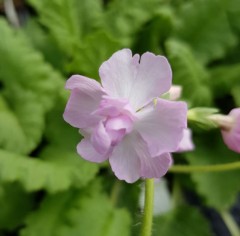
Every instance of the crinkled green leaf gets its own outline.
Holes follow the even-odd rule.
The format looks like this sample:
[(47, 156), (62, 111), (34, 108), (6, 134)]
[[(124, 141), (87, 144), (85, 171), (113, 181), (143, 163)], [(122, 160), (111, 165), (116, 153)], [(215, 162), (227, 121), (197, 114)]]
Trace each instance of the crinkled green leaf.
[(81, 48), (75, 53), (73, 61), (69, 66), (68, 70), (85, 74), (88, 76), (96, 79), (99, 78), (98, 71), (99, 68), (102, 63), (106, 60), (116, 51), (120, 49), (120, 45), (118, 41), (114, 39), (106, 33), (103, 31), (96, 31), (85, 38)]
[(240, 107), (240, 85), (237, 86), (234, 87), (234, 89), (233, 87), (231, 93), (234, 98), (235, 103), (237, 107)]
[(55, 39), (60, 48), (64, 51), (67, 55), (72, 56), (75, 52), (78, 47), (81, 43), (81, 39), (85, 36), (85, 34), (97, 27), (101, 20), (101, 4), (100, 0), (90, 0), (86, 1), (70, 0), (51, 0), (53, 1), (44, 0), (40, 1), (36, 0), (28, 0), (31, 5), (36, 9), (38, 13), (40, 18), (40, 22), (46, 27)]
[(153, 231), (153, 236), (163, 235), (166, 236), (193, 236), (191, 235), (198, 236), (211, 236), (212, 234), (209, 225), (207, 221), (201, 214), (197, 209), (187, 206), (181, 206), (166, 214), (155, 218), (154, 220)]
[(85, 185), (87, 183), (93, 178), (94, 178), (98, 170), (98, 166), (97, 164), (86, 161), (80, 157), (77, 153), (76, 146), (71, 149), (73, 150), (66, 150), (64, 146), (53, 146), (49, 145), (48, 147), (43, 150), (40, 154), (41, 158), (45, 160), (50, 163), (50, 162), (57, 165), (57, 167), (63, 168), (64, 169), (71, 173), (71, 176), (69, 176), (72, 182), (71, 184), (76, 187), (81, 187)]
[(7, 230), (13, 229), (22, 224), (23, 224), (24, 220), (24, 219), (28, 213), (32, 210), (33, 206), (34, 200), (33, 196), (25, 192), (20, 185), (15, 183), (10, 183), (12, 184), (1, 184), (0, 187), (0, 209), (1, 207), (0, 214), (0, 230), (3, 229), (9, 229)]
[[(1, 129), (0, 136), (0, 147), (5, 149), (8, 150), (16, 150), (16, 151), (21, 153), (26, 140), (24, 139), (26, 138), (22, 129), (15, 114), (8, 108), (5, 100), (1, 97), (0, 98), (0, 131)], [(12, 135), (14, 132), (14, 136)]]
[(201, 63), (198, 61), (192, 53), (191, 49), (185, 44), (175, 40), (170, 40), (166, 42), (167, 53), (173, 72), (173, 84), (182, 85), (183, 87), (183, 97), (189, 101), (190, 105), (199, 106), (210, 106), (212, 98), (211, 92), (208, 86), (208, 80), (209, 76), (208, 73)]
[(0, 30), (1, 34), (0, 41), (0, 80), (2, 80), (4, 85), (4, 89), (8, 91), (12, 98), (13, 97), (17, 86), (18, 87), (22, 90), (23, 94), (25, 90), (33, 92), (38, 102), (42, 105), (44, 109), (49, 109), (53, 106), (54, 100), (59, 89), (61, 89), (63, 85), (63, 82), (60, 75), (51, 67), (46, 63), (45, 63), (41, 54), (32, 48), (30, 44), (26, 38), (21, 32), (17, 32), (10, 28), (4, 20), (0, 19)]
[(43, 55), (45, 60), (50, 63), (53, 67), (61, 72), (65, 72), (65, 64), (68, 59), (63, 50), (60, 49), (53, 36), (42, 27), (40, 23), (38, 23), (36, 18), (30, 18), (26, 23), (23, 28), (23, 31), (35, 49), (39, 50)]
[(115, 0), (108, 3), (106, 14), (104, 15), (106, 24), (106, 28), (110, 31), (113, 36), (121, 41), (124, 46), (130, 46), (133, 40), (133, 36), (136, 32), (140, 30), (142, 26), (154, 16), (154, 15), (161, 7), (162, 0), (143, 0), (133, 1), (123, 0), (119, 1)]
[[(77, 154), (60, 150), (56, 148), (53, 153), (49, 150), (42, 154), (44, 160), (33, 158), (28, 158), (24, 156), (19, 155), (4, 151), (0, 150), (0, 180), (3, 182), (11, 182), (15, 181), (20, 182), (27, 191), (34, 191), (42, 189), (45, 189), (50, 192), (56, 192), (69, 189), (71, 186), (82, 187), (88, 183), (95, 175), (97, 171), (97, 167), (94, 163), (87, 162), (80, 158), (79, 158)], [(60, 158), (56, 160), (54, 158)]]
[(176, 20), (174, 14), (174, 13), (170, 7), (162, 7), (150, 21), (145, 24), (137, 35), (137, 36), (134, 43), (134, 51), (138, 52), (138, 53), (142, 54), (148, 51), (158, 54), (163, 54), (163, 52), (162, 48), (165, 42), (165, 41), (171, 34), (175, 20)]
[(194, 1), (189, 1), (182, 5), (179, 14), (179, 24), (176, 30), (176, 37), (187, 42), (192, 49), (193, 49), (196, 56), (201, 62), (207, 63), (212, 60), (222, 58), (226, 54), (227, 50), (236, 44), (236, 39), (231, 30), (226, 13), (225, 1), (221, 0), (192, 0)]
[(58, 102), (54, 108), (46, 115), (46, 126), (45, 135), (48, 142), (52, 145), (61, 147), (61, 149), (66, 149), (75, 152), (77, 144), (79, 143), (82, 137), (79, 132), (78, 129), (74, 128), (71, 126), (65, 121), (64, 122), (63, 115), (64, 111), (67, 101), (63, 97), (59, 97)]
[(211, 72), (211, 78), (210, 83), (213, 89), (216, 96), (219, 97), (223, 96), (229, 93), (233, 86), (240, 85), (240, 63), (236, 63), (238, 64), (224, 65), (218, 66), (212, 69)]
[[(232, 171), (209, 173), (191, 173), (192, 178), (196, 184), (197, 190), (199, 194), (203, 196), (206, 201), (207, 205), (215, 208), (221, 210), (229, 208), (233, 204), (240, 189), (239, 181), (240, 177), (240, 172), (237, 170)], [(192, 165), (211, 165), (225, 163), (230, 163), (235, 161), (239, 161), (240, 156), (227, 148), (221, 139), (221, 133), (205, 134), (204, 139), (200, 140), (195, 140), (196, 150), (192, 152), (186, 154), (188, 162)], [(211, 145), (208, 144), (211, 143)]]
[(16, 91), (13, 98), (11, 99), (12, 105), (11, 109), (1, 97), (0, 114), (0, 125), (1, 129), (0, 138), (0, 148), (17, 153), (26, 154), (33, 150), (39, 144), (41, 140), (44, 127), (44, 119), (42, 106), (36, 101), (36, 97), (32, 93), (21, 91)]
[(238, 0), (230, 0), (226, 1), (227, 3), (227, 10), (228, 16), (230, 23), (234, 30), (236, 30), (240, 35), (240, 16), (239, 18), (240, 12), (240, 5)]
[(92, 191), (88, 192), (82, 191), (70, 191), (46, 197), (37, 211), (32, 213), (28, 218), (26, 222), (26, 227), (21, 231), (21, 236), (55, 236), (87, 236), (126, 236), (130, 235), (130, 217), (128, 212), (123, 209), (114, 209), (109, 200), (106, 196), (98, 192), (99, 190), (94, 188), (96, 185), (92, 183)]

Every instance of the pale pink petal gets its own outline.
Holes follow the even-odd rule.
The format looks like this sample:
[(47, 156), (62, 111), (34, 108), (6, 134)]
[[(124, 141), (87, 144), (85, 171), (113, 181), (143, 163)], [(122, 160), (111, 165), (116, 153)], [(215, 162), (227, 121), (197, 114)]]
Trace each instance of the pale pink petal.
[(178, 147), (177, 152), (183, 152), (190, 151), (194, 150), (195, 146), (192, 140), (192, 133), (191, 129), (190, 129), (186, 128), (188, 129), (184, 129), (183, 133), (183, 137)]
[(134, 115), (135, 111), (133, 110), (129, 104), (128, 100), (123, 98), (124, 99), (120, 99), (112, 98), (108, 96), (103, 96), (103, 98), (98, 109), (93, 113), (91, 114), (95, 115), (104, 116), (115, 117), (119, 115), (123, 114), (127, 115), (133, 119), (134, 119)]
[(129, 99), (132, 106), (137, 110), (141, 108), (152, 100), (153, 98), (158, 97), (169, 90), (171, 86), (172, 80), (172, 73), (171, 68), (167, 60), (164, 56), (157, 56), (149, 52), (147, 52), (142, 55), (140, 60), (140, 64), (136, 78), (135, 82), (132, 88)]
[(138, 180), (141, 176), (140, 172), (141, 166), (140, 158), (139, 157), (137, 151), (135, 147), (136, 143), (137, 140), (132, 135), (128, 135), (124, 137), (124, 138), (114, 149), (111, 155), (110, 156), (109, 161), (112, 169), (115, 174), (120, 180), (124, 180), (129, 183), (132, 183)]
[(147, 144), (138, 133), (134, 131), (130, 134), (126, 136), (119, 145), (115, 147), (109, 159), (112, 169), (117, 177), (120, 179), (130, 183), (134, 182), (140, 178), (159, 178), (163, 176), (167, 171), (172, 164), (172, 160), (170, 154), (165, 153), (160, 156), (156, 157), (151, 157), (148, 148)]
[(99, 73), (103, 87), (105, 88), (109, 95), (115, 98), (129, 98), (129, 95), (136, 77), (137, 69), (139, 65), (139, 55), (132, 56), (131, 50), (127, 49), (123, 49), (113, 54), (110, 59), (103, 63), (100, 68)]
[(187, 126), (187, 106), (185, 102), (175, 102), (162, 99), (159, 98), (156, 105), (151, 104), (143, 109), (137, 113), (138, 120), (134, 123), (134, 129), (138, 131), (146, 142), (148, 144), (151, 156), (155, 157), (160, 155), (163, 153), (172, 152), (176, 151), (183, 136), (183, 131)]
[(168, 153), (164, 153), (160, 155), (160, 156), (152, 158), (149, 156), (143, 156), (141, 159), (141, 176), (145, 178), (159, 178), (166, 174), (172, 164), (172, 158), (170, 154)]
[(229, 116), (233, 118), (234, 121), (231, 129), (230, 130), (226, 130), (222, 129), (222, 133), (223, 139), (226, 145), (232, 150), (238, 153), (240, 153), (240, 108), (234, 108), (229, 114)]
[(142, 55), (141, 60), (139, 65), (139, 55), (132, 56), (132, 52), (128, 49), (123, 49), (113, 54), (113, 56), (107, 61), (102, 64), (99, 70), (99, 72), (102, 82), (103, 87), (104, 87), (110, 96), (117, 98), (124, 98), (128, 99), (130, 104), (135, 111), (141, 108), (155, 97), (159, 96), (170, 89), (172, 77), (172, 74), (170, 66), (166, 58), (162, 56), (156, 56), (153, 54), (148, 52)]
[(91, 136), (91, 142), (93, 146), (98, 153), (103, 154), (103, 155), (107, 153), (110, 148), (111, 144), (111, 140), (109, 135), (106, 131), (105, 127), (104, 127), (102, 122), (99, 122), (99, 123), (94, 130)]
[(90, 141), (91, 140), (84, 138), (86, 139), (82, 139), (80, 143), (79, 143), (77, 147), (77, 151), (81, 157), (89, 161), (99, 163), (104, 161), (108, 159), (110, 151), (106, 154), (104, 155), (97, 152), (92, 145)]
[(68, 80), (66, 84), (66, 88), (71, 90), (71, 94), (65, 109), (63, 117), (64, 117), (65, 121), (69, 123), (73, 126), (79, 128), (87, 128), (97, 124), (100, 118), (97, 115), (93, 116), (90, 114), (97, 109), (101, 100), (101, 97), (106, 94), (102, 89), (99, 83), (94, 80), (81, 76), (75, 75)]

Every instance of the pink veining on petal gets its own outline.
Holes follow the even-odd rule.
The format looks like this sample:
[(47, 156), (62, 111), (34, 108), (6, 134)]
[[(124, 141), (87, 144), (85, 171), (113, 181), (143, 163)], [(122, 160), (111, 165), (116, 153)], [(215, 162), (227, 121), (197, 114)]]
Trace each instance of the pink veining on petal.
[(81, 141), (77, 146), (77, 151), (80, 156), (86, 160), (93, 162), (100, 163), (107, 160), (108, 159), (110, 154), (112, 150), (109, 150), (109, 153), (103, 154), (98, 153), (93, 146), (90, 140), (90, 139), (85, 138), (81, 140)]
[(162, 99), (158, 98), (156, 105), (152, 104), (144, 108), (139, 112), (137, 114), (138, 119), (134, 125), (134, 129), (137, 130), (148, 144), (150, 152), (153, 157), (158, 156), (164, 153), (169, 152), (173, 152), (177, 150), (180, 142), (183, 136), (183, 131), (187, 126), (187, 107), (186, 103), (182, 102), (175, 102)]
[(137, 181), (140, 177), (147, 178), (159, 178), (166, 174), (167, 171), (170, 167), (172, 163), (171, 157), (169, 153), (165, 153), (157, 157), (152, 158), (149, 152), (148, 147), (146, 143), (138, 133), (135, 131), (130, 134), (126, 136), (123, 140), (114, 150), (109, 160), (113, 171), (118, 178), (127, 182), (131, 183)]
[(139, 63), (139, 55), (132, 56), (131, 50), (124, 49), (117, 52), (107, 61), (102, 64), (99, 70), (99, 72), (103, 86), (106, 90), (110, 96), (117, 98), (124, 98), (128, 99), (131, 105), (136, 111), (141, 108), (148, 103), (154, 98), (159, 96), (169, 90), (171, 86), (172, 77), (172, 73), (171, 68), (166, 58), (162, 56), (157, 56), (153, 54), (148, 52), (143, 54)]
[(228, 148), (238, 153), (240, 153), (240, 108), (236, 108), (232, 110), (231, 111), (228, 116), (232, 118), (233, 120), (232, 124), (230, 129), (222, 129), (221, 134), (222, 132), (223, 139)]
[(95, 125), (99, 122), (100, 118), (97, 116), (91, 116), (91, 113), (97, 109), (101, 100), (102, 96), (106, 94), (101, 87), (99, 83), (92, 79), (87, 78), (82, 76), (74, 75), (68, 80), (66, 84), (66, 88), (71, 90), (71, 94), (65, 109), (63, 116), (65, 121), (77, 128), (86, 128)]
[(186, 128), (188, 129), (184, 129), (183, 133), (183, 137), (178, 147), (177, 152), (182, 152), (191, 151), (195, 149), (195, 146), (192, 140), (192, 133), (191, 129), (190, 129)]

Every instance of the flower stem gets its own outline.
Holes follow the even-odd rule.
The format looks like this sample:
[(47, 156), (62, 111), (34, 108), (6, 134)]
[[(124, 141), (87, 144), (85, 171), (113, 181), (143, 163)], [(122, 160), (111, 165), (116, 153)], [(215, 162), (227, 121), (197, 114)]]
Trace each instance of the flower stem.
[(225, 224), (230, 232), (232, 236), (240, 236), (240, 230), (236, 222), (233, 218), (231, 214), (230, 213), (226, 211), (224, 211), (220, 212), (220, 213)]
[(236, 162), (228, 163), (224, 164), (208, 165), (198, 165), (194, 166), (188, 165), (175, 165), (171, 167), (169, 171), (173, 173), (183, 173), (200, 172), (220, 172), (233, 170), (240, 169), (240, 161)]
[(141, 236), (151, 236), (152, 228), (153, 207), (154, 191), (154, 179), (146, 179), (145, 182), (145, 195), (144, 206), (143, 219), (141, 231)]

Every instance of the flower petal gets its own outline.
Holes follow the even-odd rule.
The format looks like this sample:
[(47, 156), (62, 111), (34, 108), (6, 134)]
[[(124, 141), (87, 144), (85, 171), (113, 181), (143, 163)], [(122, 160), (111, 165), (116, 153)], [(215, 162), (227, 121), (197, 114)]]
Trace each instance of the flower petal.
[(172, 160), (170, 154), (165, 153), (157, 157), (152, 158), (149, 152), (147, 144), (138, 133), (134, 131), (130, 134), (126, 136), (119, 145), (115, 147), (109, 159), (112, 169), (117, 177), (120, 179), (130, 183), (134, 182), (141, 177), (148, 178), (159, 178), (163, 176), (167, 171), (172, 164)]
[(136, 78), (135, 82), (132, 88), (129, 99), (132, 106), (137, 110), (141, 108), (152, 100), (153, 98), (158, 97), (162, 94), (166, 92), (170, 89), (172, 81), (172, 73), (171, 68), (166, 58), (162, 56), (157, 56), (149, 52), (145, 52), (141, 57), (140, 64)]
[(137, 141), (134, 135), (130, 134), (131, 135), (126, 135), (122, 141), (115, 147), (109, 159), (110, 164), (112, 169), (115, 174), (120, 180), (124, 180), (129, 183), (132, 183), (136, 181), (140, 178), (140, 171), (141, 165), (139, 156), (135, 147)]
[(142, 155), (141, 162), (141, 176), (145, 178), (160, 178), (167, 173), (168, 170), (172, 164), (172, 158), (170, 154), (168, 153), (164, 153), (157, 157), (152, 158), (148, 155)]
[(103, 86), (110, 95), (117, 98), (127, 98), (134, 109), (137, 110), (141, 108), (149, 102), (155, 97), (159, 96), (163, 93), (168, 91), (171, 86), (172, 74), (170, 66), (166, 58), (162, 56), (156, 56), (153, 54), (148, 52), (142, 55), (141, 60), (139, 65), (139, 54), (132, 56), (132, 52), (128, 49), (123, 49), (113, 54), (111, 58), (107, 61), (102, 64), (99, 71)]
[(192, 133), (191, 129), (187, 129), (189, 128), (185, 129), (184, 128), (183, 135), (182, 140), (181, 140), (177, 150), (177, 152), (185, 152), (194, 150), (195, 146), (192, 140)]
[(66, 122), (67, 122), (73, 126), (79, 128), (86, 128), (95, 125), (100, 119), (97, 115), (91, 116), (91, 113), (97, 109), (101, 100), (101, 97), (106, 94), (101, 87), (99, 83), (94, 80), (78, 75), (74, 75), (68, 80), (66, 84), (66, 88), (72, 90), (63, 116)]
[(158, 98), (156, 105), (152, 104), (144, 108), (137, 113), (138, 120), (134, 123), (134, 129), (138, 131), (146, 142), (148, 144), (151, 156), (155, 157), (160, 155), (164, 153), (172, 152), (176, 151), (183, 136), (183, 131), (187, 126), (187, 107), (186, 103), (182, 102), (177, 102), (165, 100)]
[(240, 108), (236, 108), (232, 110), (231, 111), (228, 115), (234, 119), (234, 123), (232, 128), (230, 130), (226, 130), (222, 129), (221, 131), (224, 142), (228, 147), (230, 149), (238, 153), (240, 153)]
[(104, 161), (108, 159), (109, 155), (110, 152), (104, 155), (97, 152), (92, 145), (89, 139), (85, 138), (83, 139), (82, 139), (80, 143), (79, 143), (77, 147), (77, 151), (81, 157), (89, 161), (99, 163)]
[(91, 142), (93, 146), (98, 153), (103, 154), (103, 155), (107, 153), (111, 145), (111, 140), (102, 122), (99, 122), (99, 123), (94, 130), (91, 136)]
[(132, 57), (132, 52), (128, 49), (123, 49), (113, 54), (110, 59), (105, 62), (100, 66), (99, 73), (103, 87), (107, 91), (109, 95), (115, 98), (129, 98), (129, 95), (136, 77), (137, 72), (139, 57), (137, 54)]

